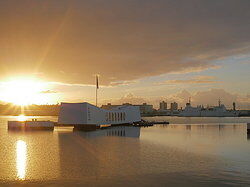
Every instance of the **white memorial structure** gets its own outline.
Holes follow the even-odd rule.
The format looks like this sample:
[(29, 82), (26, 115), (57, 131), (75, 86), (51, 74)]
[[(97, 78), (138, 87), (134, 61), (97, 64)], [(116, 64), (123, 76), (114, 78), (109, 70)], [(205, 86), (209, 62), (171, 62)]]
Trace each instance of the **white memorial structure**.
[(58, 119), (58, 124), (63, 125), (74, 125), (75, 127), (84, 126), (92, 126), (109, 125), (130, 124), (141, 121), (141, 117), (139, 107), (135, 106), (121, 106), (107, 110), (98, 107), (93, 105), (86, 102), (82, 103), (61, 103), (61, 106)]

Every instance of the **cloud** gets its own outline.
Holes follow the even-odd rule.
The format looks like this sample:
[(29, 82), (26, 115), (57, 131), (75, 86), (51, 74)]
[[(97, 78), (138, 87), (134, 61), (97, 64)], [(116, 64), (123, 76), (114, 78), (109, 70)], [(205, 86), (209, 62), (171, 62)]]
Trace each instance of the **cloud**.
[(198, 91), (198, 92), (194, 94), (192, 99), (194, 103), (199, 104), (203, 103), (206, 104), (217, 104), (219, 99), (224, 103), (227, 105), (232, 105), (233, 102), (237, 101), (238, 97), (240, 97), (236, 94), (233, 94), (228, 92), (223, 89), (210, 89), (212, 90), (202, 91)]
[(197, 76), (190, 79), (180, 80), (168, 80), (164, 82), (160, 83), (161, 84), (175, 84), (173, 85), (180, 84), (205, 84), (216, 83), (218, 82), (215, 77), (211, 76)]
[(102, 102), (103, 104), (107, 103), (118, 104), (128, 103), (135, 104), (141, 104), (146, 102), (146, 99), (145, 99), (141, 97), (136, 96), (132, 93), (129, 93), (120, 98), (115, 99), (103, 100)]
[(199, 72), (210, 69), (210, 70), (215, 69), (219, 69), (223, 66), (211, 64), (206, 65), (208, 66), (203, 65), (205, 66), (197, 67), (186, 67), (185, 69), (171, 72), (167, 73), (170, 74), (183, 74), (190, 73)]
[(50, 90), (46, 90), (44, 91), (39, 92), (45, 94), (58, 93), (56, 91)]
[(63, 86), (74, 87), (72, 86), (77, 87), (92, 87), (95, 85), (87, 84), (74, 84), (73, 82), (73, 84), (61, 82), (48, 82), (48, 85), (57, 86)]
[(124, 86), (125, 85), (129, 85), (137, 83), (139, 81), (132, 80), (134, 81), (122, 81), (110, 82), (111, 87), (112, 86), (116, 86), (120, 85)]
[(40, 0), (34, 1), (24, 0), (0, 1), (0, 78), (20, 75), (35, 74), (44, 80), (77, 84), (95, 84), (93, 75), (98, 73), (102, 76), (101, 84), (107, 85), (112, 82), (129, 81), (151, 76), (176, 72), (202, 71), (216, 66), (212, 61), (234, 55), (249, 54), (250, 32), (249, 18), (250, 20), (250, 0), (192, 0), (186, 1), (174, 0), (135, 0), (131, 1), (117, 0), (108, 0), (104, 1), (94, 0), (77, 0), (73, 1), (65, 0), (58, 1)]

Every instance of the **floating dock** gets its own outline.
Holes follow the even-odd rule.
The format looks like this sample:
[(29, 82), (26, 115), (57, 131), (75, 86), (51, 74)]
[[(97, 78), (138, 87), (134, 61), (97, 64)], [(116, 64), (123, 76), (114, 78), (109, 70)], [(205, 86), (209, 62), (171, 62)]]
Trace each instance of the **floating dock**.
[(54, 130), (54, 126), (55, 122), (51, 121), (37, 121), (36, 119), (32, 119), (32, 121), (8, 121), (8, 130), (19, 130), (23, 131), (30, 130), (48, 130), (52, 131)]
[(157, 124), (169, 124), (169, 122), (165, 121), (153, 121), (150, 123)]
[(135, 126), (142, 127), (146, 127), (153, 126), (157, 124), (169, 124), (169, 122), (163, 121), (149, 121), (141, 120), (140, 122), (132, 124)]

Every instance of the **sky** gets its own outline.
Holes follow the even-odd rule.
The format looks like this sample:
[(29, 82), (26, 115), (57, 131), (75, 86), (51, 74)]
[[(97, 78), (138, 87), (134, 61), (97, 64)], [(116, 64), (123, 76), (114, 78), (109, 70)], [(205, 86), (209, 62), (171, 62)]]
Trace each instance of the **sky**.
[[(250, 88), (249, 84), (250, 76), (250, 0), (244, 0), (128, 0), (35, 0), (1, 0), (0, 5), (0, 87), (3, 91), (4, 84), (10, 80), (17, 80), (25, 78), (38, 80), (46, 83), (46, 88), (38, 93), (47, 97), (47, 103), (55, 103), (63, 101), (72, 102), (85, 101), (95, 103), (95, 74), (100, 75), (99, 105), (109, 102), (116, 104), (127, 102), (138, 104), (143, 102), (152, 103), (157, 109), (159, 101), (165, 100), (169, 103), (175, 101), (184, 106), (190, 96), (193, 105), (203, 104), (216, 105), (219, 98), (228, 108), (232, 107), (232, 102), (236, 102), (238, 109), (250, 109)], [(4, 101), (4, 96), (0, 91), (0, 100)]]

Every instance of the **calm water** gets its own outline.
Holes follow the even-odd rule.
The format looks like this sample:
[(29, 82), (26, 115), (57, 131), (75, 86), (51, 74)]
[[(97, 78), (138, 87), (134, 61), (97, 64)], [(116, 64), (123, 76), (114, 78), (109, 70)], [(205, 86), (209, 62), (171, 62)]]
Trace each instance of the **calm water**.
[[(171, 125), (157, 125), (153, 127), (146, 128), (130, 127), (118, 127), (90, 132), (74, 132), (70, 127), (56, 128), (54, 132), (8, 132), (7, 127), (7, 121), (16, 118), (3, 116), (0, 119), (0, 185), (27, 184), (35, 185), (39, 184), (48, 185), (66, 185), (71, 186), (72, 184), (92, 186), (164, 186), (168, 185), (197, 186), (216, 186), (239, 185), (246, 186), (250, 185), (250, 136), (248, 140), (246, 132), (246, 122), (250, 122), (250, 118), (191, 118), (161, 117), (145, 118), (148, 120), (166, 120), (171, 122)], [(58, 120), (54, 117), (40, 117), (43, 119)]]

